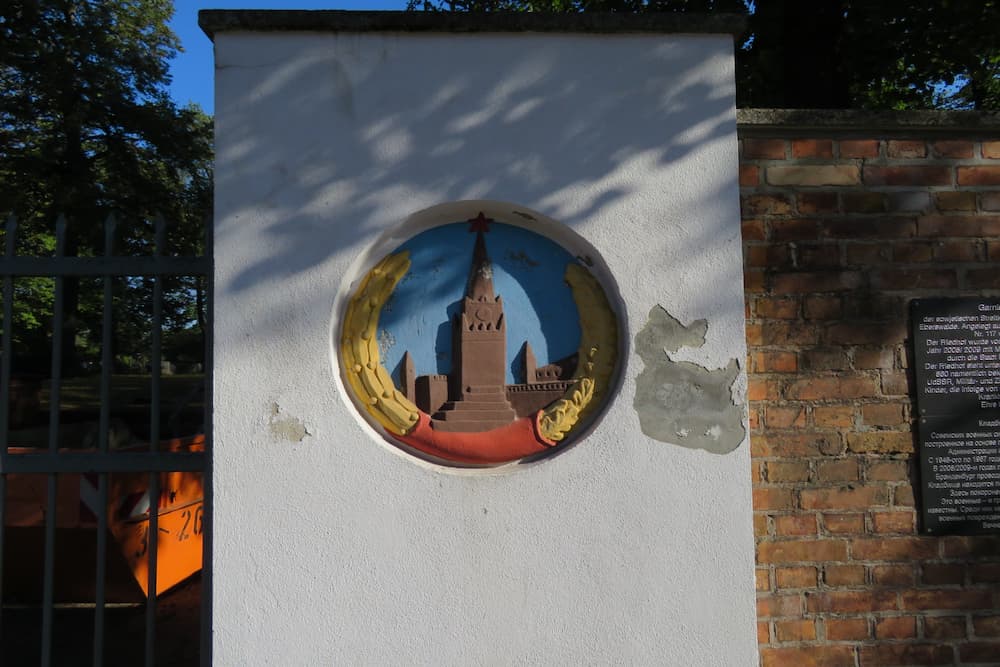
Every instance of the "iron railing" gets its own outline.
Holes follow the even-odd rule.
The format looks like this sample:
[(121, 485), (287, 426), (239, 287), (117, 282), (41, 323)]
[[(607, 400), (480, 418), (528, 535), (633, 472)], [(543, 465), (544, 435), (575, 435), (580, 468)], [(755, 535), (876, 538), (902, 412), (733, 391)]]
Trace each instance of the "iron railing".
[[(211, 574), (211, 455), (212, 353), (211, 328), (212, 262), (210, 229), (202, 256), (179, 256), (166, 254), (167, 223), (161, 218), (154, 219), (152, 254), (144, 256), (116, 256), (113, 251), (115, 218), (105, 220), (103, 256), (66, 256), (67, 224), (62, 217), (56, 222), (54, 256), (21, 256), (17, 255), (18, 221), (13, 216), (6, 220), (4, 252), (0, 268), (2, 283), (2, 340), (0, 344), (0, 472), (0, 601), (3, 597), (4, 553), (19, 546), (4, 540), (9, 475), (46, 475), (47, 491), (44, 508), (44, 554), (42, 592), (40, 604), (41, 626), (40, 662), (43, 667), (53, 664), (54, 618), (56, 607), (54, 596), (56, 557), (74, 559), (78, 554), (57, 554), (56, 535), (57, 484), (59, 475), (84, 474), (96, 477), (97, 508), (108, 508), (109, 476), (114, 473), (148, 473), (149, 497), (148, 536), (159, 536), (160, 474), (179, 471), (201, 473), (204, 495), (200, 652), (201, 665), (210, 664)], [(164, 280), (178, 276), (199, 277), (204, 280), (205, 316), (203, 451), (161, 451), (161, 378)], [(16, 277), (48, 277), (54, 281), (49, 388), (48, 444), (34, 452), (8, 451), (18, 443), (10, 440), (10, 390), (15, 361), (12, 356)], [(138, 278), (153, 281), (149, 361), (150, 415), (147, 451), (116, 451), (110, 448), (113, 314), (113, 281)], [(62, 388), (65, 281), (86, 278), (103, 280), (98, 432), (96, 447), (86, 451), (67, 451), (60, 448), (60, 392)], [(92, 665), (122, 664), (117, 656), (107, 655), (106, 638), (108, 631), (106, 589), (109, 521), (108, 511), (97, 511), (92, 644)], [(156, 661), (158, 539), (148, 539), (148, 574), (144, 624), (145, 628), (144, 659), (148, 667)], [(0, 636), (6, 642), (21, 639), (3, 631), (4, 614), (0, 612)]]

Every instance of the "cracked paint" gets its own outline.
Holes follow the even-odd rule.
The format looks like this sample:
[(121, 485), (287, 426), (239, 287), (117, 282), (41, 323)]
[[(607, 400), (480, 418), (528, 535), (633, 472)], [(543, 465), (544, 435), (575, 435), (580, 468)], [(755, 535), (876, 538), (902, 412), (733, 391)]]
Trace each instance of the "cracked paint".
[(712, 370), (691, 362), (674, 360), (668, 355), (684, 347), (702, 347), (708, 327), (706, 320), (698, 320), (686, 326), (670, 315), (663, 307), (658, 305), (651, 309), (646, 325), (635, 337), (636, 351), (644, 363), (644, 369), (636, 379), (636, 391), (633, 406), (639, 416), (641, 429), (647, 436), (660, 441), (722, 454), (735, 450), (744, 439), (747, 432), (743, 421), (744, 406), (734, 400), (734, 387), (740, 375), (739, 362), (734, 358), (723, 368)]
[(309, 431), (305, 423), (295, 417), (289, 416), (283, 414), (280, 407), (276, 402), (272, 402), (270, 408), (270, 413), (268, 418), (268, 422), (272, 435), (277, 439), (295, 443), (302, 442), (306, 436), (312, 435)]

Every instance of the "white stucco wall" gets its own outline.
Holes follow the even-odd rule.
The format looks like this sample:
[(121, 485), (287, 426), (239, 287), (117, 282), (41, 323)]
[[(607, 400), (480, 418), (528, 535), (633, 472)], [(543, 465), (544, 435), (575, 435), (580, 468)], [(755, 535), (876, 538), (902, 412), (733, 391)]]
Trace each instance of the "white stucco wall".
[[(215, 665), (573, 665), (578, 664), (757, 665), (748, 441), (726, 456), (655, 441), (642, 434), (632, 403), (641, 363), (631, 341), (657, 303), (685, 324), (704, 317), (709, 323), (706, 345), (676, 355), (714, 369), (745, 356), (732, 47), (730, 36), (494, 34), (374, 34), (260, 33), (231, 31), (215, 35), (217, 91), (213, 652)], [(464, 198), (512, 201), (561, 221), (594, 246), (617, 281), (628, 327), (622, 384), (607, 413), (585, 441), (541, 463), (472, 474), (418, 462), (387, 444), (354, 412), (335, 377), (331, 339), (337, 301), (370, 243), (419, 209)]]

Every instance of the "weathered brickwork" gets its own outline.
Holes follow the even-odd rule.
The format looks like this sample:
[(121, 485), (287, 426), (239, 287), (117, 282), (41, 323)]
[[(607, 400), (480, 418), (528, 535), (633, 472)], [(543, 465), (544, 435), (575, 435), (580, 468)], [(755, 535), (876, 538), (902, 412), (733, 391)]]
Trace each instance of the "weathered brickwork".
[(931, 538), (918, 533), (912, 364), (907, 303), (914, 297), (1000, 294), (1000, 125), (972, 137), (967, 131), (936, 128), (804, 130), (795, 126), (763, 129), (744, 122), (741, 126), (741, 167), (754, 509), (757, 544), (758, 635), (764, 667), (809, 665), (863, 667), (874, 665), (1000, 664), (1000, 536)]

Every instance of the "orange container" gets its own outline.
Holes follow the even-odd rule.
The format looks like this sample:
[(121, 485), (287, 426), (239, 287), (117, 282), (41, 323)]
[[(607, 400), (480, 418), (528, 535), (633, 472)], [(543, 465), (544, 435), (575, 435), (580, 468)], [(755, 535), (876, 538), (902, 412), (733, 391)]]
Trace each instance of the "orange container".
[[(160, 496), (154, 504), (149, 498), (149, 473), (109, 473), (108, 503), (105, 509), (109, 536), (107, 554), (106, 600), (110, 602), (140, 601), (147, 596), (150, 510), (156, 511), (158, 520), (156, 590), (159, 595), (201, 570), (204, 518), (202, 473), (189, 472), (160, 472)], [(57, 476), (56, 531), (54, 575), (54, 597), (57, 602), (86, 602), (94, 600), (96, 561), (98, 495), (97, 476), (68, 473)], [(8, 474), (4, 550), (4, 602), (38, 602), (42, 593), (47, 474), (22, 475)], [(204, 452), (204, 436), (161, 441), (160, 450), (167, 452)], [(31, 454), (38, 449), (9, 447), (10, 454)], [(149, 447), (140, 445), (118, 451), (144, 451)]]

